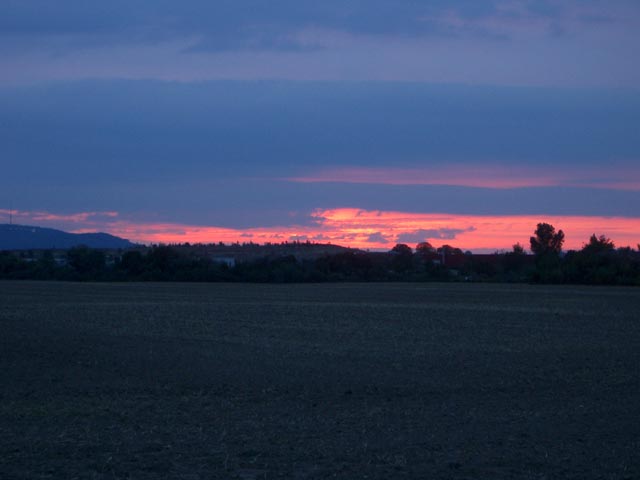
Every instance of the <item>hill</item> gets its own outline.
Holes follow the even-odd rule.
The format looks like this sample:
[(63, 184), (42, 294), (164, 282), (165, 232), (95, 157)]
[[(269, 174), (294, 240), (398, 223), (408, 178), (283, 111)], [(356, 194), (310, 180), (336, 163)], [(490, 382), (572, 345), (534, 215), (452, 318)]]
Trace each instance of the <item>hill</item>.
[(106, 249), (129, 248), (136, 245), (128, 240), (105, 233), (90, 233), (74, 234), (55, 229), (21, 225), (7, 224), (0, 224), (0, 250), (60, 249), (65, 249), (80, 245), (85, 245), (91, 248)]

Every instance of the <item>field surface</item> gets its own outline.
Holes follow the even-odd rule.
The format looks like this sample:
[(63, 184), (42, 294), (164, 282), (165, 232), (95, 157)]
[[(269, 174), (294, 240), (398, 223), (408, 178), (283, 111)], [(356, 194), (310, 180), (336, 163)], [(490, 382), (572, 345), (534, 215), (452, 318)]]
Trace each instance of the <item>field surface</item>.
[(640, 479), (640, 289), (459, 284), (340, 284), (312, 285), (140, 284), (96, 284), (0, 282), (0, 479), (156, 479), (315, 479), (326, 478), (361, 479), (429, 478), (456, 479)]

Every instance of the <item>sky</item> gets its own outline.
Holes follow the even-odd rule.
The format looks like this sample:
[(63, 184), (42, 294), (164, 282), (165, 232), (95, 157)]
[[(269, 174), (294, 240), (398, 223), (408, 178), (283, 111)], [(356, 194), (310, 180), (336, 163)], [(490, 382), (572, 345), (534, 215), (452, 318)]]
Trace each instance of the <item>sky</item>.
[(479, 252), (509, 249), (518, 242), (526, 246), (538, 222), (547, 222), (566, 232), (565, 248), (580, 248), (593, 233), (609, 237), (619, 246), (640, 244), (640, 34), (640, 3), (636, 0), (264, 0), (112, 0), (106, 3), (77, 0), (3, 0), (0, 4), (0, 221), (42, 226), (76, 232), (103, 231), (145, 243), (318, 241), (369, 249), (388, 249), (399, 242), (413, 246), (422, 240)]

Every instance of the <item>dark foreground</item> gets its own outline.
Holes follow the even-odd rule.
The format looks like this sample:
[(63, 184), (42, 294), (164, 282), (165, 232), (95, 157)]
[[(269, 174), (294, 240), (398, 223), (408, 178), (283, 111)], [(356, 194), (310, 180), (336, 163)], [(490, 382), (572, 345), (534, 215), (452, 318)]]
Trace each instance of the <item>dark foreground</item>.
[(221, 284), (85, 284), (0, 282), (0, 478), (265, 479), (365, 478), (544, 479), (567, 478), (640, 479), (640, 289), (440, 284), (227, 285)]

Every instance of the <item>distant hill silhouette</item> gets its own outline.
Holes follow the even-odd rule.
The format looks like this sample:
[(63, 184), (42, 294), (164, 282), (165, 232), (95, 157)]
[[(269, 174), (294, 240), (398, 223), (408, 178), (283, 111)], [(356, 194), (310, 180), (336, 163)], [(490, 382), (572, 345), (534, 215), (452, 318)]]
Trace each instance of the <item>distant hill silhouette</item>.
[(0, 250), (58, 249), (66, 249), (80, 245), (85, 245), (91, 248), (102, 249), (132, 248), (135, 244), (125, 239), (105, 233), (89, 233), (75, 234), (49, 228), (10, 224), (0, 224)]

